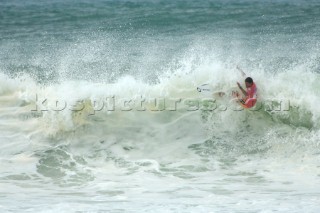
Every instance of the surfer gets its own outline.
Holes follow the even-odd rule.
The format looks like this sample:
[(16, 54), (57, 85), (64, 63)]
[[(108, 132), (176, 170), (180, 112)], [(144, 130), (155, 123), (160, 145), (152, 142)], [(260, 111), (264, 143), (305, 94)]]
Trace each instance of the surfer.
[[(257, 88), (251, 77), (247, 77), (245, 80), (246, 90), (243, 88), (239, 82), (237, 82), (237, 84), (240, 90), (243, 94), (243, 96), (240, 95), (239, 92), (235, 91), (232, 92), (232, 96), (238, 99), (238, 102), (245, 108), (250, 108), (254, 106), (256, 104), (257, 100)], [(237, 69), (241, 72), (243, 76), (247, 76), (246, 75), (237, 65)]]

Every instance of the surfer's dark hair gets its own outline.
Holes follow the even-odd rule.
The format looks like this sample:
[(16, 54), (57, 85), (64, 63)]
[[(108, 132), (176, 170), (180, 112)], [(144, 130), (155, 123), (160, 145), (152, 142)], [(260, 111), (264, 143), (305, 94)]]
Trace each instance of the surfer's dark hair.
[(245, 80), (245, 82), (249, 83), (253, 83), (253, 79), (251, 77), (247, 77)]

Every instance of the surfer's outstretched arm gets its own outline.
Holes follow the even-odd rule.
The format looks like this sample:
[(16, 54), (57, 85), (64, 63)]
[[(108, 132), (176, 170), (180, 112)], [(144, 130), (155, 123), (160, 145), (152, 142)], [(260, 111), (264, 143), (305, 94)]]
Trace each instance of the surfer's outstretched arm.
[(237, 84), (239, 88), (244, 95), (245, 96), (247, 96), (247, 92), (243, 89), (239, 82), (237, 82)]
[(243, 77), (247, 76), (246, 75), (246, 73), (244, 73), (244, 72), (239, 66), (235, 67), (240, 71)]

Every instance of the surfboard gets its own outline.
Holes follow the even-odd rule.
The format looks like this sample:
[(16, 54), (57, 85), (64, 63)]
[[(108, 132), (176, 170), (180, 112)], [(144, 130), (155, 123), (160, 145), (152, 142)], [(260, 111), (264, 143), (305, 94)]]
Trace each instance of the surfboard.
[(201, 85), (200, 84), (197, 88), (197, 91), (203, 95), (205, 96), (222, 97), (226, 95), (226, 93), (221, 91), (217, 91), (213, 90), (213, 88), (210, 84), (206, 83)]
[(197, 91), (200, 93), (206, 93), (210, 92), (211, 94), (212, 90), (212, 86), (211, 85), (206, 83), (206, 84), (199, 85), (197, 88)]

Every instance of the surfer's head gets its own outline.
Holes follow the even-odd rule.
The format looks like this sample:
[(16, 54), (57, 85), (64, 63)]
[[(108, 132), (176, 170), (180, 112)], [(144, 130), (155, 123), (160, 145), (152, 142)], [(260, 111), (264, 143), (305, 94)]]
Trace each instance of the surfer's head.
[(245, 80), (245, 83), (247, 88), (252, 86), (253, 84), (253, 79), (251, 77), (247, 77)]

